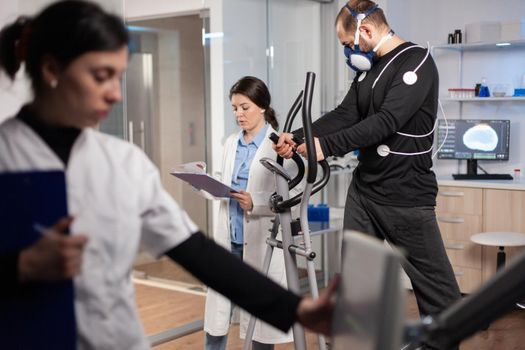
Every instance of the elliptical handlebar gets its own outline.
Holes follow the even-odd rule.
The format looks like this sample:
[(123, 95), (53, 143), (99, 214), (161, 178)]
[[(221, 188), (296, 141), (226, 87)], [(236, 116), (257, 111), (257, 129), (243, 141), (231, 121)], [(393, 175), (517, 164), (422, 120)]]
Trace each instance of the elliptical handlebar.
[[(287, 280), (289, 289), (296, 293), (300, 293), (300, 287), (296, 256), (300, 255), (307, 258), (306, 263), (311, 294), (314, 299), (319, 297), (314, 262), (315, 254), (312, 250), (310, 239), (310, 231), (307, 216), (308, 203), (311, 195), (322, 188), (329, 181), (330, 169), (326, 160), (320, 162), (323, 169), (323, 178), (315, 185), (317, 174), (317, 162), (314, 142), (311, 125), (311, 108), (315, 73), (308, 72), (304, 95), (302, 91), (295, 101), (287, 117), (284, 132), (289, 132), (295, 116), (302, 107), (303, 126), (306, 131), (306, 137), (308, 157), (308, 180), (302, 192), (289, 200), (290, 189), (302, 180), (305, 169), (303, 160), (294, 149), (292, 156), (299, 169), (298, 174), (293, 180), (283, 166), (283, 160), (280, 156), (275, 160), (264, 158), (260, 160), (261, 164), (274, 173), (277, 191), (270, 198), (270, 207), (272, 211), (278, 213), (282, 226), (282, 242), (281, 247), (283, 251)], [(303, 241), (300, 246), (294, 244), (293, 233), (297, 231), (293, 230), (291, 208), (300, 202), (300, 227), (303, 237)], [(295, 347), (298, 350), (306, 349), (304, 329), (296, 323), (293, 328)], [(272, 245), (276, 232), (272, 232), (272, 241), (268, 241), (268, 246), (264, 261), (265, 271), (268, 271), (272, 250), (276, 245)], [(246, 339), (251, 339), (255, 325), (253, 317), (249, 325)], [(319, 350), (326, 350), (325, 338), (319, 334)], [(279, 140), (279, 135), (271, 134), (269, 138), (276, 144)], [(245, 341), (243, 349), (249, 349), (249, 341)], [(301, 141), (294, 138), (294, 142), (301, 143)]]
[(302, 120), (305, 140), (308, 157), (308, 166), (307, 183), (312, 184), (315, 182), (317, 175), (317, 161), (315, 156), (316, 154), (314, 140), (312, 130), (311, 109), (312, 101), (313, 89), (315, 81), (315, 74), (312, 72), (307, 72), (306, 80), (305, 85), (304, 101), (302, 111)]
[[(306, 145), (308, 154), (316, 154), (312, 129), (311, 110), (314, 82), (315, 84), (315, 73), (308, 71), (305, 84), (305, 90), (300, 92), (293, 104), (287, 116), (283, 132), (290, 132), (294, 119), (298, 112), (302, 108), (302, 119)], [(323, 177), (314, 185), (317, 175), (317, 162), (315, 157), (308, 157), (308, 170), (307, 183), (314, 184), (311, 194), (315, 194), (320, 190), (328, 183), (330, 176), (330, 168), (328, 162), (325, 160), (320, 161), (319, 164), (323, 172)], [(300, 183), (304, 175), (305, 167), (301, 157), (294, 151), (292, 157), (298, 168), (298, 175), (290, 181), (289, 188), (292, 189)], [(300, 203), (302, 196), (302, 192), (293, 197), (283, 202), (273, 203), (274, 207), (273, 210), (277, 212), (290, 208)], [(273, 133), (269, 137), (274, 143), (278, 142), (279, 136)], [(283, 163), (283, 158), (278, 155), (277, 161), (281, 166)], [(294, 142), (301, 144), (303, 140), (298, 140), (294, 138)]]
[[(315, 194), (320, 190), (328, 183), (330, 176), (330, 168), (328, 162), (325, 160), (319, 162), (320, 167), (323, 171), (323, 176), (318, 182), (314, 184), (311, 194)], [(294, 151), (292, 158), (298, 167), (298, 175), (291, 180), (289, 184), (290, 189), (294, 188), (298, 184), (299, 184), (303, 177), (304, 176), (305, 168), (303, 161), (299, 154)], [(275, 204), (275, 211), (278, 212), (283, 210), (287, 208), (290, 208), (300, 203), (302, 197), (302, 193), (300, 193), (285, 201)], [(274, 143), (277, 143), (279, 137), (273, 132), (269, 137)], [(315, 169), (318, 165), (314, 165)]]
[[(283, 130), (283, 132), (290, 132), (293, 122), (302, 105), (303, 91), (301, 90), (289, 111), (286, 118)], [(295, 178), (292, 179), (289, 183), (289, 189), (292, 189), (298, 185), (301, 181), (304, 175), (305, 171), (305, 167), (303, 162), (301, 158), (298, 154), (294, 152), (292, 159), (296, 164), (298, 168), (298, 172)], [(269, 137), (275, 144), (278, 142), (279, 136), (273, 132)], [(278, 164), (282, 166), (284, 162), (284, 159), (278, 155), (276, 160)]]
[(290, 132), (293, 124), (293, 122), (299, 110), (301, 109), (302, 105), (303, 94), (303, 90), (302, 89), (293, 104), (287, 116), (283, 130), (283, 132)]
[[(289, 189), (291, 189), (297, 186), (301, 181), (304, 175), (305, 171), (305, 166), (303, 161), (299, 154), (298, 154), (294, 151), (292, 158), (292, 159), (295, 163), (298, 169), (298, 173), (297, 174), (289, 183)], [(275, 144), (278, 142), (279, 137), (276, 133), (272, 133), (269, 137), (271, 141)], [(284, 164), (283, 163), (283, 158), (279, 156), (277, 158), (277, 163), (280, 165)]]

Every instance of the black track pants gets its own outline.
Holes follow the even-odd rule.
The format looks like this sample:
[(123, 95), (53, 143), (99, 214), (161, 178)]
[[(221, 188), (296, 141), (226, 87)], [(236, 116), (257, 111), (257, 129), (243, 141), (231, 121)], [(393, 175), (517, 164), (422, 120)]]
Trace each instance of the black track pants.
[[(381, 239), (385, 239), (391, 244), (401, 249), (405, 254), (406, 258), (403, 262), (403, 267), (411, 281), (417, 301), (419, 310), (421, 316), (438, 314), (459, 299), (461, 295), (450, 263), (447, 256), (436, 219), (434, 207), (430, 206), (416, 207), (405, 207), (387, 206), (376, 203), (360, 195), (353, 184), (349, 187), (345, 208), (344, 225), (345, 229), (355, 230), (375, 236)], [(437, 343), (427, 344), (427, 349), (446, 349)]]

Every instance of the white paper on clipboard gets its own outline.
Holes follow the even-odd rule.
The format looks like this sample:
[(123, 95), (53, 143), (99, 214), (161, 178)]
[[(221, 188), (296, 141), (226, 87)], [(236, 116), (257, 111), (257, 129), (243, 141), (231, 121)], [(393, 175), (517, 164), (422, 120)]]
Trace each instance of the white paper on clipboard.
[(237, 192), (237, 191), (218, 180), (205, 173), (205, 162), (204, 166), (200, 165), (204, 162), (194, 162), (181, 165), (172, 170), (170, 173), (174, 176), (183, 180), (198, 190), (202, 190), (207, 192), (217, 198), (224, 198), (231, 197), (230, 192)]

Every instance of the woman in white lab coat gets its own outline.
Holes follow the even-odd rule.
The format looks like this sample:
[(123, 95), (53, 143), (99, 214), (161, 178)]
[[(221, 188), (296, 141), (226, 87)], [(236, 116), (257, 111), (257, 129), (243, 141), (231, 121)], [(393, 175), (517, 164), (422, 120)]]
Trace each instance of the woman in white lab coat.
[[(237, 123), (241, 127), (241, 131), (230, 135), (224, 143), (222, 169), (222, 181), (238, 191), (231, 199), (221, 199), (218, 220), (213, 233), (215, 241), (255, 268), (261, 270), (267, 245), (265, 240), (269, 235), (274, 215), (269, 208), (269, 198), (275, 191), (275, 180), (273, 174), (258, 162), (263, 157), (274, 159), (275, 155), (268, 136), (279, 128), (274, 111), (270, 105), (271, 97), (266, 85), (259, 78), (248, 76), (242, 78), (231, 87), (229, 96)], [(225, 350), (232, 306), (229, 300), (210, 289), (207, 296), (205, 314), (206, 350)], [(273, 349), (273, 344), (293, 341), (291, 333), (285, 333), (257, 320), (253, 337), (253, 349)], [(286, 279), (282, 250), (274, 249), (268, 276), (285, 287)], [(244, 338), (250, 316), (241, 310), (240, 327), (241, 338)]]
[[(0, 31), (0, 69), (12, 80), (23, 63), (32, 84), (34, 98), (13, 117), (0, 124), (0, 173), (59, 170), (65, 172), (67, 189), (68, 211), (74, 218), (62, 218), (23, 250), (0, 253), (1, 298), (16, 297), (40, 281), (60, 280), (74, 278), (77, 349), (149, 349), (149, 342), (145, 336), (135, 308), (133, 284), (129, 276), (140, 242), (155, 256), (167, 255), (216, 290), (230, 298), (237, 304), (284, 331), (297, 321), (319, 331), (328, 332), (333, 303), (329, 302), (330, 294), (319, 301), (298, 297), (260, 275), (203, 235), (187, 215), (162, 187), (157, 169), (140, 149), (125, 141), (99, 132), (94, 127), (107, 116), (113, 104), (122, 100), (120, 81), (128, 62), (128, 33), (121, 19), (104, 11), (97, 5), (84, 1), (70, 0), (53, 3), (34, 18), (20, 18)], [(0, 232), (5, 238), (10, 232)]]

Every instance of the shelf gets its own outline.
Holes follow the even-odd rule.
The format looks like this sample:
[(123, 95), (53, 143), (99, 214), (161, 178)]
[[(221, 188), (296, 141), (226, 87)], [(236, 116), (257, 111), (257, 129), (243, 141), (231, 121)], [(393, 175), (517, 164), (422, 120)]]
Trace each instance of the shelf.
[(431, 48), (433, 50), (439, 49), (457, 51), (473, 51), (488, 50), (507, 49), (511, 49), (515, 48), (517, 49), (521, 49), (525, 48), (525, 40), (516, 40), (514, 41), (509, 41), (487, 42), (472, 43), (454, 44), (436, 45)]
[(507, 96), (505, 97), (484, 97), (462, 98), (458, 98), (440, 97), (441, 102), (442, 101), (450, 101), (471, 102), (480, 102), (495, 101), (499, 102), (508, 101), (525, 101), (525, 97), (523, 96), (511, 97), (513, 96)]

